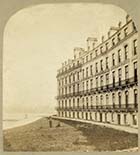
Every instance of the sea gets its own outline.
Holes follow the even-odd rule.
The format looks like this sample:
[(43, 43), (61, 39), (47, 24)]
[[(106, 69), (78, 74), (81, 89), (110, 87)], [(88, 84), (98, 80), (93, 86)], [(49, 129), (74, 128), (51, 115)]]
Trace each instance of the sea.
[(48, 117), (48, 115), (44, 114), (33, 114), (21, 113), (23, 114), (19, 113), (21, 114), (7, 114), (3, 115), (3, 122), (2, 127), (3, 125), (3, 130), (12, 128), (28, 124), (37, 120), (44, 117)]

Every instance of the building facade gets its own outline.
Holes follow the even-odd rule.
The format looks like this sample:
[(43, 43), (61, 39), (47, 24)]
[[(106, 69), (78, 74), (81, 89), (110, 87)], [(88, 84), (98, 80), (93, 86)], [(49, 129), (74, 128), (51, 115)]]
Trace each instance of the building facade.
[(137, 62), (138, 58), (137, 43), (138, 33), (134, 23), (128, 14), (126, 17), (126, 22), (123, 26), (120, 21), (117, 27), (111, 27), (105, 40), (103, 35), (101, 43), (98, 43), (96, 38), (89, 37), (87, 40), (87, 50), (80, 48), (74, 48), (74, 58), (63, 63), (57, 74), (58, 92), (57, 98), (58, 104), (57, 108), (58, 116), (61, 117), (80, 119), (95, 121), (128, 126), (137, 127), (138, 125), (138, 73)]

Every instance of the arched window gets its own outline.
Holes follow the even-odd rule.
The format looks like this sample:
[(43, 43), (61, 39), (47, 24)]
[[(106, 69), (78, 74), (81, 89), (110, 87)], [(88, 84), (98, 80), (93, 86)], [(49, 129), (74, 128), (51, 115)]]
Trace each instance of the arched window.
[(135, 108), (137, 108), (138, 102), (138, 93), (136, 88), (134, 91), (134, 104)]
[(121, 107), (121, 92), (119, 92), (118, 95), (118, 99), (119, 107)]
[(77, 107), (79, 107), (79, 98), (77, 98)]
[(127, 90), (126, 92), (125, 90), (125, 105), (127, 109), (128, 105), (128, 96), (129, 98), (128, 94), (129, 95)]
[(115, 108), (115, 92), (114, 94), (113, 92), (112, 97), (113, 108)]
[(88, 97), (86, 97), (86, 105), (88, 109)]
[(107, 106), (109, 102), (109, 97), (107, 93), (106, 95), (106, 106)]
[(103, 95), (101, 95), (100, 98), (100, 104), (102, 107), (103, 103)]

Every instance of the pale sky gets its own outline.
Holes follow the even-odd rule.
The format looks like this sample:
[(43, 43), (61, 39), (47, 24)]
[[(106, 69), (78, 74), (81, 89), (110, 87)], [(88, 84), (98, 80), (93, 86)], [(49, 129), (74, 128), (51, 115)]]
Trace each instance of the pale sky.
[(110, 26), (117, 26), (119, 21), (125, 22), (126, 12), (121, 9), (117, 7), (112, 5), (90, 4), (76, 4), (47, 4), (39, 5), (27, 8), (21, 10), (11, 17), (6, 26), (4, 34), (3, 75), (3, 103), (4, 113), (44, 113), (49, 114), (55, 112), (56, 101), (55, 97), (57, 94), (57, 86), (56, 79), (57, 69), (61, 68), (61, 63), (68, 59), (73, 57), (73, 51), (74, 47), (81, 47), (86, 48), (86, 41), (87, 37), (97, 37), (99, 40), (103, 34), (106, 36)]

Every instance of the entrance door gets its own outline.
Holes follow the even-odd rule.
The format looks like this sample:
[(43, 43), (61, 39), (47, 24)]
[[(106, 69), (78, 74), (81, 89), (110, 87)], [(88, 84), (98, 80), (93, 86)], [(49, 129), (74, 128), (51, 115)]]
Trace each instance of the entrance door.
[(121, 123), (121, 119), (120, 114), (117, 115), (118, 121), (119, 126)]
[(100, 113), (100, 122), (102, 122), (102, 113)]

